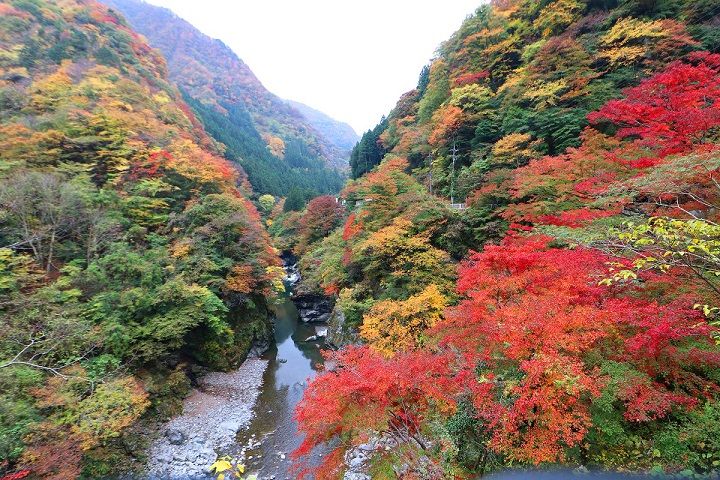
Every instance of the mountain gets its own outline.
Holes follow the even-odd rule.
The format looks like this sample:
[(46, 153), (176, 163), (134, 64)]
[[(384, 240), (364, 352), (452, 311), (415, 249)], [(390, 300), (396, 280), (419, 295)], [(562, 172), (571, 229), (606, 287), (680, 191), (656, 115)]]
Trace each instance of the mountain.
[(358, 141), (359, 137), (352, 127), (346, 123), (338, 121), (324, 113), (304, 104), (290, 100), (285, 100), (289, 104), (303, 115), (311, 125), (341, 151), (347, 152), (347, 156), (349, 159), (349, 153)]
[(243, 170), (221, 157), (223, 146), (211, 138), (168, 78), (165, 60), (115, 12), (93, 0), (0, 1), (0, 327), (0, 474), (17, 467), (22, 469), (8, 478), (68, 478), (103, 478), (137, 466), (135, 455), (144, 452), (141, 421), (166, 417), (181, 409), (181, 399), (190, 390), (189, 363), (227, 370), (243, 361), (254, 340), (266, 341), (270, 328), (266, 297), (273, 297), (282, 280), (282, 268), (256, 208), (248, 198), (252, 193)]
[[(407, 156), (415, 169), (426, 166), (429, 157), (433, 158), (437, 185), (449, 194), (449, 152), (454, 144), (458, 148), (456, 168), (463, 198), (474, 185), (466, 176), (471, 175), (493, 156), (493, 146), (514, 141), (509, 135), (526, 135), (540, 154), (556, 155), (580, 144), (580, 134), (588, 122), (585, 116), (609, 100), (620, 96), (622, 91), (693, 50), (719, 51), (720, 44), (713, 2), (666, 1), (646, 2), (631, 0), (590, 1), (570, 0), (523, 2), (498, 0), (478, 9), (453, 36), (440, 46), (436, 57), (421, 73), (416, 89), (405, 94), (390, 114), (388, 122), (367, 139), (370, 144), (380, 140), (385, 151)], [(375, 155), (367, 168), (354, 162), (354, 176), (359, 176), (379, 162), (380, 156)]]
[(344, 348), (332, 354), (333, 369), (309, 384), (296, 415), (305, 440), (296, 453), (310, 455), (319, 444), (336, 446), (313, 471), (315, 478), (476, 478), (504, 470), (575, 468), (703, 477), (717, 475), (720, 431), (720, 261), (720, 6), (717, 1), (571, 0), (495, 0), (479, 7), (439, 49), (431, 64), (421, 70), (417, 88), (405, 94), (378, 127), (365, 133), (351, 155), (352, 180), (341, 193), (345, 216), (327, 214), (328, 200), (311, 202), (302, 214), (277, 216), (271, 229), (300, 255), (301, 289), (333, 296), (337, 302), (328, 327), (329, 341)]
[(151, 5), (140, 0), (107, 0), (105, 3), (123, 14), (135, 29), (146, 37), (151, 45), (160, 50), (167, 59), (170, 79), (178, 85), (210, 134), (225, 145), (227, 158), (239, 162), (245, 169), (256, 191), (285, 196), (294, 188), (316, 191), (320, 193), (337, 191), (341, 185), (341, 177), (337, 172), (347, 169), (347, 152), (342, 151), (320, 133), (294, 108), (267, 90), (243, 61), (228, 47), (220, 41), (207, 36), (169, 10)]

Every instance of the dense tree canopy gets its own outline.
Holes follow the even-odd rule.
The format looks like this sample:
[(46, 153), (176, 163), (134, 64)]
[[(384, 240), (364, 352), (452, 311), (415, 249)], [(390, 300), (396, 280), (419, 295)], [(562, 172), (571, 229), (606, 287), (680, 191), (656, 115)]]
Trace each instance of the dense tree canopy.
[(266, 339), (269, 329), (265, 299), (281, 287), (282, 269), (258, 213), (248, 198), (251, 192), (244, 172), (220, 156), (222, 148), (206, 134), (176, 88), (167, 81), (164, 60), (114, 12), (94, 2), (17, 1), (0, 4), (0, 63), (0, 330), (0, 473), (13, 466), (28, 467), (39, 476), (51, 478), (102, 477), (132, 466), (123, 446), (128, 431), (150, 411), (163, 416), (177, 410), (188, 361), (226, 370), (243, 360), (255, 339)]
[[(333, 155), (290, 106), (269, 95), (237, 57), (175, 18), (155, 29), (167, 54), (168, 31), (184, 33), (169, 70), (184, 92), (169, 82), (165, 60), (114, 11), (91, 0), (10, 0), (0, 3), (0, 331), (0, 474), (57, 478), (100, 478), (136, 467), (132, 436), (145, 422), (177, 413), (191, 382), (188, 365), (230, 370), (244, 360), (253, 343), (271, 338), (267, 302), (284, 288), (278, 250), (298, 255), (302, 279), (295, 293), (331, 296), (335, 305), (329, 328), (336, 351), (328, 354), (327, 370), (310, 382), (295, 415), (304, 440), (296, 453), (300, 474), (327, 480), (341, 476), (352, 449), (363, 449), (363, 467), (371, 478), (469, 478), (506, 468), (567, 466), (712, 477), (720, 466), (720, 61), (719, 10), (713, 1), (573, 0), (495, 0), (478, 8), (439, 49), (417, 84), (377, 126), (365, 133), (351, 153), (351, 179), (336, 197), (342, 177), (327, 166)], [(322, 443), (331, 450), (318, 466), (302, 463)], [(158, 20), (137, 16), (139, 3), (116, 0), (148, 27)]]
[[(381, 158), (353, 171), (355, 177), (342, 194), (351, 209), (346, 222), (303, 256), (304, 282), (335, 295), (347, 324), (356, 326), (362, 346), (348, 347), (332, 355), (337, 367), (312, 382), (296, 415), (306, 436), (299, 455), (332, 438), (340, 453), (372, 439), (393, 439), (390, 449), (372, 452), (367, 472), (378, 476), (391, 471), (403, 478), (466, 478), (511, 466), (563, 465), (704, 475), (718, 469), (719, 387), (717, 242), (719, 124), (718, 43), (708, 35), (720, 12), (697, 2), (612, 2), (508, 0), (480, 7), (441, 48), (430, 66), (423, 69), (418, 88), (404, 95), (389, 116), (363, 139)], [(327, 457), (316, 478), (333, 478), (349, 467), (340, 454)], [(466, 199), (468, 209), (455, 211), (448, 205), (451, 192)], [(459, 259), (456, 288), (448, 288), (455, 259)]]

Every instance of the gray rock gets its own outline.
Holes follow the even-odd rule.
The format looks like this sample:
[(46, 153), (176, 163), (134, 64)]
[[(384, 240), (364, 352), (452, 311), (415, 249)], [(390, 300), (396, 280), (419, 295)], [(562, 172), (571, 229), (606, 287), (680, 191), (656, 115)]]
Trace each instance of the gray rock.
[(271, 345), (270, 341), (259, 341), (257, 339), (251, 348), (248, 353), (248, 358), (259, 358), (269, 350)]
[(338, 348), (359, 343), (359, 336), (357, 331), (346, 324), (346, 319), (344, 313), (340, 307), (336, 305), (327, 321), (327, 336), (325, 340), (327, 344)]
[(362, 455), (358, 455), (353, 457), (349, 460), (348, 464), (351, 469), (357, 469), (361, 467), (365, 464), (368, 459), (366, 456)]
[(173, 456), (170, 452), (166, 451), (162, 451), (157, 454), (157, 460), (161, 462), (170, 462), (173, 460)]
[(371, 452), (376, 450), (378, 446), (376, 441), (372, 440), (368, 442), (363, 444), (358, 445), (356, 448), (359, 450), (367, 452)]
[(310, 322), (315, 321), (321, 316), (320, 312), (314, 309), (301, 309), (299, 312), (302, 321), (306, 322)]
[(218, 425), (218, 428), (234, 432), (237, 432), (241, 426), (239, 422), (231, 420), (228, 420)]
[(166, 432), (154, 441), (148, 452), (147, 475), (151, 478), (208, 478), (208, 469), (218, 457), (216, 450), (222, 450), (233, 444), (237, 431), (248, 426), (252, 418), (254, 406), (262, 384), (263, 374), (269, 362), (259, 359), (248, 359), (237, 371), (225, 373), (221, 372), (210, 373), (199, 379), (200, 388), (194, 391), (185, 399), (183, 413), (169, 421), (161, 431)]
[(358, 472), (346, 472), (344, 475), (343, 480), (372, 480), (370, 476), (366, 474)]
[(184, 444), (187, 440), (187, 433), (184, 431), (177, 428), (170, 428), (165, 431), (165, 436), (171, 445), (180, 445)]

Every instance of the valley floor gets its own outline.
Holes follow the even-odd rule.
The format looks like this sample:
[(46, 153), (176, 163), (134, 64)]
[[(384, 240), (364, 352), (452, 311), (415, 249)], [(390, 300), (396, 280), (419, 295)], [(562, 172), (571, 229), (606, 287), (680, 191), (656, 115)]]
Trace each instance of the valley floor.
[(161, 428), (162, 436), (152, 445), (149, 454), (148, 470), (151, 478), (201, 478), (207, 475), (209, 467), (214, 463), (218, 456), (216, 452), (228, 449), (234, 443), (237, 431), (248, 428), (253, 418), (253, 410), (263, 382), (263, 376), (268, 364), (266, 360), (254, 358), (246, 360), (241, 367), (231, 373), (213, 372), (202, 378), (198, 389), (194, 390), (185, 400), (182, 414), (169, 422)]

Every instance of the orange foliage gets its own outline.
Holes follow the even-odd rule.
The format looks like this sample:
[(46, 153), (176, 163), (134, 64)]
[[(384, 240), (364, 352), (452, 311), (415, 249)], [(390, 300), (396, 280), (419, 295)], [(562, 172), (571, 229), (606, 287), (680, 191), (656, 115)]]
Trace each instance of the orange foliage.
[(249, 265), (237, 265), (232, 268), (231, 272), (226, 279), (225, 288), (227, 290), (240, 293), (247, 294), (252, 292), (257, 282), (253, 275), (253, 267)]
[(480, 72), (472, 72), (466, 73), (454, 79), (453, 84), (454, 87), (459, 87), (475, 83), (479, 83), (480, 81), (488, 78), (491, 72), (484, 70)]
[(428, 142), (433, 146), (437, 146), (442, 144), (460, 127), (464, 120), (464, 111), (459, 107), (451, 105), (447, 105), (438, 110), (434, 115), (433, 120), (435, 125), (429, 137)]
[(25, 11), (19, 10), (11, 5), (6, 3), (2, 3), (4, 4), (0, 4), (0, 16), (15, 16), (20, 18), (27, 19), (31, 18), (31, 14)]
[(279, 158), (283, 158), (285, 154), (285, 145), (284, 141), (280, 138), (276, 136), (269, 134), (263, 134), (263, 138), (272, 154)]
[(348, 241), (354, 237), (363, 230), (363, 225), (362, 220), (358, 218), (355, 213), (351, 213), (348, 217), (346, 221), (343, 229), (343, 233), (342, 237), (344, 241)]

